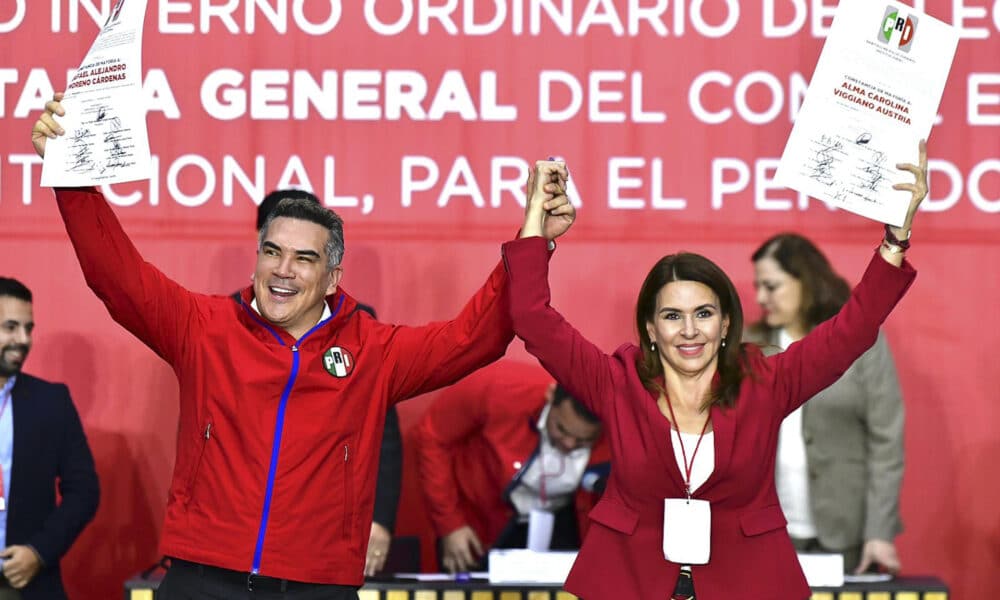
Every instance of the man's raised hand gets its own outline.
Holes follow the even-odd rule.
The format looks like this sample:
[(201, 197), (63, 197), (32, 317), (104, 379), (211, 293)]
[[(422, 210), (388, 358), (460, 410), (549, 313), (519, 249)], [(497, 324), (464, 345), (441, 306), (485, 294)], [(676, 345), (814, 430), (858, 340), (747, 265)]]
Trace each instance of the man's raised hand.
[(40, 157), (44, 157), (46, 143), (48, 139), (52, 139), (65, 134), (64, 130), (55, 120), (55, 115), (64, 116), (65, 112), (61, 104), (64, 94), (61, 92), (54, 93), (53, 100), (46, 103), (44, 112), (35, 123), (32, 129), (31, 139), (35, 149)]

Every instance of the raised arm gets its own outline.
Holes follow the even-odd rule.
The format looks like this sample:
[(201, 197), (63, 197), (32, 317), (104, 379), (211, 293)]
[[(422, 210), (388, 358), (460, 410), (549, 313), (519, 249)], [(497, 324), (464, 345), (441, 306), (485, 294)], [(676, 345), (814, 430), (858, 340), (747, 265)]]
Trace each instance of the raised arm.
[[(454, 320), (420, 327), (395, 327), (387, 345), (386, 363), (391, 365), (390, 401), (398, 401), (448, 385), (503, 356), (514, 334), (510, 319), (509, 296), (506, 272), (502, 264), (498, 264), (487, 281)], [(549, 194), (544, 206), (551, 216), (541, 234), (552, 240), (566, 232), (575, 218), (575, 210), (564, 194), (558, 195)], [(565, 167), (561, 166), (562, 180), (565, 181)], [(529, 180), (529, 191), (534, 183)]]
[(603, 420), (605, 415), (602, 401), (608, 398), (619, 365), (583, 336), (550, 306), (550, 290), (548, 281), (549, 231), (564, 222), (567, 216), (559, 212), (565, 204), (556, 206), (554, 200), (565, 197), (565, 167), (560, 163), (542, 163), (536, 166), (537, 175), (529, 179), (529, 195), (521, 239), (504, 244), (503, 254), (509, 280), (511, 317), (516, 334), (525, 342), (526, 349), (575, 397)]
[(919, 164), (901, 164), (896, 167), (914, 174), (914, 182), (894, 185), (895, 189), (911, 191), (911, 197), (903, 228), (886, 227), (886, 235), (858, 285), (854, 289), (848, 301), (835, 316), (818, 326), (804, 338), (791, 346), (784, 352), (770, 358), (780, 374), (776, 379), (778, 397), (786, 401), (785, 414), (789, 413), (811, 397), (834, 382), (875, 342), (881, 325), (912, 283), (917, 273), (905, 260), (914, 216), (927, 193), (927, 155), (925, 141), (919, 143)]
[(473, 296), (454, 320), (415, 327), (405, 326), (392, 327), (385, 349), (385, 365), (392, 371), (389, 380), (389, 402), (400, 401), (448, 385), (503, 356), (513, 336), (508, 311), (508, 297), (505, 274), (502, 264), (498, 263), (483, 286)]
[[(58, 207), (88, 285), (105, 304), (113, 318), (165, 359), (172, 364), (185, 347), (186, 335), (196, 314), (195, 297), (144, 260), (123, 230), (116, 216), (101, 193), (95, 188), (58, 188), (56, 194)], [(55, 99), (47, 103), (45, 112), (33, 126), (32, 140), (37, 152), (44, 157), (46, 140), (63, 134), (53, 116), (65, 114), (60, 104), (61, 94), (56, 94)]]

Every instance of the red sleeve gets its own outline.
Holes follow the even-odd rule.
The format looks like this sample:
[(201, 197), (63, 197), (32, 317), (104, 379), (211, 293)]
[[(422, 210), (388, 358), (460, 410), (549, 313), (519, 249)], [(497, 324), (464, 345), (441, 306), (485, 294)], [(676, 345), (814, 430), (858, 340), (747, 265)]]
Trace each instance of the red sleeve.
[(465, 516), (467, 512), (460, 501), (459, 488), (452, 459), (456, 447), (467, 438), (481, 433), (488, 419), (489, 394), (470, 390), (468, 384), (462, 382), (443, 391), (433, 403), (427, 408), (418, 425), (416, 441), (420, 485), (431, 521), (438, 535), (443, 536), (467, 524)]
[(612, 396), (616, 381), (624, 378), (623, 366), (604, 353), (581, 334), (550, 306), (550, 290), (548, 282), (548, 253), (546, 239), (539, 237), (530, 237), (508, 242), (502, 248), (509, 279), (511, 316), (515, 333), (524, 341), (527, 351), (536, 357), (553, 377), (603, 421), (607, 422), (604, 405)]
[(498, 263), (488, 279), (453, 320), (416, 327), (398, 326), (393, 328), (386, 347), (386, 364), (391, 371), (389, 379), (389, 396), (392, 403), (446, 386), (503, 356), (513, 337), (508, 308), (506, 274), (502, 265)]
[(155, 267), (144, 261), (128, 237), (102, 194), (95, 188), (56, 188), (56, 198), (58, 207), (88, 285), (105, 304), (112, 318), (173, 365), (185, 346), (185, 340), (197, 315), (195, 295), (168, 278)]
[(776, 368), (776, 397), (786, 401), (784, 411), (786, 415), (797, 408), (814, 395), (833, 384), (857, 359), (875, 343), (881, 325), (912, 284), (917, 273), (907, 261), (900, 268), (888, 263), (876, 251), (863, 276), (846, 303), (836, 315), (818, 326), (803, 339), (789, 346), (786, 351), (767, 358)]

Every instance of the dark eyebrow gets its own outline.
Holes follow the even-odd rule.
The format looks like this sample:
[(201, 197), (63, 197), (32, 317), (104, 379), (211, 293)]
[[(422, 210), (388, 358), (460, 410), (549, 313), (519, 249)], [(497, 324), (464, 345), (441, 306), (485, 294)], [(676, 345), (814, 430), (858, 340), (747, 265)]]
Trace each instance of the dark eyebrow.
[[(708, 308), (718, 310), (718, 308), (715, 304), (711, 303), (706, 303), (695, 308), (694, 311), (695, 312)], [(674, 312), (683, 313), (684, 311), (680, 309), (671, 307), (662, 307), (657, 313), (670, 312)]]
[(319, 253), (315, 251), (311, 250), (296, 250), (295, 252), (297, 256), (304, 256), (318, 259), (321, 258)]
[[(318, 259), (321, 258), (320, 254), (313, 250), (295, 250), (295, 254), (298, 256), (305, 256)], [(267, 240), (262, 243), (262, 247), (276, 250), (280, 252), (282, 249), (276, 244)]]

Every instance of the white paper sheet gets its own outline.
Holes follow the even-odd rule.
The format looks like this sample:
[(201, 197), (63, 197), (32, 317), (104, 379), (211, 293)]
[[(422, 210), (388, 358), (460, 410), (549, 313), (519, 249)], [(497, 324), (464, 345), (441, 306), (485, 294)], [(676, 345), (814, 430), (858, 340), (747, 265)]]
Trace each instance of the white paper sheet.
[(47, 140), (41, 182), (44, 187), (73, 187), (115, 183), (148, 179), (151, 173), (151, 160), (141, 90), (141, 56), (142, 36), (147, 0), (115, 0), (105, 23), (69, 85), (62, 102), (67, 115), (56, 118), (66, 135)]
[(929, 136), (959, 40), (956, 29), (908, 6), (894, 2), (863, 0), (841, 0), (832, 26), (775, 175), (778, 183), (868, 218), (898, 226), (903, 224), (911, 193), (892, 189), (893, 184), (913, 181), (912, 174), (896, 169), (896, 163), (918, 163), (918, 141)]
[(525, 549), (493, 549), (489, 555), (489, 580), (491, 584), (505, 584), (518, 583), (562, 585), (570, 571), (577, 556), (577, 552), (563, 551), (537, 552)]

